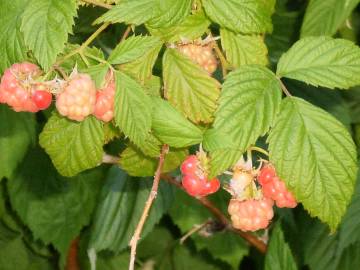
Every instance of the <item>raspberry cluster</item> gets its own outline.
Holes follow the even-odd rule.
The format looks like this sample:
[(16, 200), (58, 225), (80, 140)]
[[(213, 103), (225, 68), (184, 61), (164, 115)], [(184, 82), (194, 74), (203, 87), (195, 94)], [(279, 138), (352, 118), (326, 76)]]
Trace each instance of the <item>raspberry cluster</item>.
[(266, 198), (260, 199), (253, 199), (245, 200), (231, 199), (228, 207), (228, 211), (231, 217), (233, 227), (239, 229), (243, 231), (254, 231), (268, 227), (269, 224), (274, 215), (273, 208), (273, 200)]
[(0, 85), (0, 103), (7, 103), (14, 111), (21, 112), (19, 111), (36, 112), (47, 108), (51, 105), (52, 97), (48, 85), (36, 80), (41, 76), (42, 72), (37, 65), (26, 62), (13, 64), (10, 68), (6, 69), (2, 77)]
[(114, 112), (115, 80), (112, 72), (109, 71), (105, 79), (105, 86), (97, 90), (94, 82), (88, 74), (79, 73), (75, 69), (70, 76), (64, 80), (57, 79), (49, 81), (43, 81), (42, 76), (42, 72), (38, 66), (32, 63), (26, 62), (14, 64), (5, 71), (1, 79), (0, 88), (0, 103), (6, 103), (16, 112), (25, 111), (34, 113), (48, 108), (51, 104), (52, 100), (52, 92), (56, 97), (56, 107), (60, 114), (76, 121), (82, 121), (92, 113), (99, 119), (105, 122), (113, 120)]
[(184, 55), (188, 57), (194, 62), (201, 66), (204, 70), (211, 74), (216, 70), (217, 66), (217, 61), (212, 48), (209, 44), (205, 45), (189, 43), (190, 44), (183, 44), (178, 46), (178, 50)]
[(192, 155), (188, 156), (181, 166), (181, 171), (183, 175), (182, 184), (184, 188), (188, 194), (195, 197), (200, 196), (206, 196), (215, 192), (220, 188), (220, 181), (216, 178), (209, 180), (207, 177), (206, 169), (202, 166), (201, 161), (201, 153), (199, 153), (200, 158), (196, 155)]
[(271, 199), (275, 201), (277, 207), (282, 208), (293, 208), (297, 206), (297, 202), (292, 193), (288, 191), (286, 187), (284, 182), (280, 180), (280, 179), (276, 174), (275, 168), (270, 165), (266, 165), (260, 172), (258, 177), (258, 181), (262, 188), (264, 196)]
[(268, 163), (259, 172), (251, 168), (238, 167), (234, 168), (232, 179), (230, 181), (230, 186), (229, 191), (233, 197), (230, 202), (228, 209), (234, 228), (246, 231), (255, 231), (261, 229), (265, 229), (269, 224), (274, 214), (273, 209), (274, 202), (279, 209), (285, 207), (290, 208), (294, 208), (297, 204), (296, 200), (292, 194), (287, 190), (284, 182), (277, 177), (274, 167)]

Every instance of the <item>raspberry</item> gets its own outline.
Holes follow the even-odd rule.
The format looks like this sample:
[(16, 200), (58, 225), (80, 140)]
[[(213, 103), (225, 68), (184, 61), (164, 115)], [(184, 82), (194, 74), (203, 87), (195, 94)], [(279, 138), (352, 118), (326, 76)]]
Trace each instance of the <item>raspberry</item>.
[(187, 175), (191, 175), (196, 173), (197, 169), (198, 157), (197, 159), (196, 155), (189, 155), (182, 164), (181, 166), (181, 170), (182, 174)]
[(40, 84), (37, 84), (33, 87), (32, 100), (39, 109), (42, 110), (46, 109), (51, 105), (52, 99), (52, 95), (50, 92), (50, 91), (46, 85), (44, 84), (38, 83)]
[(284, 182), (279, 179), (278, 177), (274, 177), (271, 182), (268, 183), (262, 186), (263, 193), (265, 197), (273, 199), (275, 202), (277, 207), (282, 208), (286, 207), (287, 208), (293, 208), (297, 206), (297, 202), (292, 193), (288, 191), (286, 187)]
[(282, 208), (286, 207), (289, 208), (293, 208), (297, 206), (297, 202), (292, 193), (288, 191), (286, 187), (284, 182), (279, 179), (276, 175), (275, 168), (270, 165), (266, 165), (265, 167), (261, 169), (258, 179), (259, 184), (262, 186), (263, 193), (265, 197), (269, 198), (275, 201), (277, 207)]
[(216, 70), (217, 66), (217, 61), (214, 55), (212, 47), (209, 45), (189, 44), (179, 45), (178, 49), (182, 54), (190, 58), (191, 60), (199, 65), (210, 74), (211, 74)]
[(114, 107), (115, 85), (115, 81), (113, 78), (112, 73), (109, 72), (106, 79), (107, 83), (105, 87), (97, 91), (96, 97), (96, 101), (94, 111), (94, 115), (100, 120), (105, 121), (103, 122), (108, 122), (112, 120), (114, 115)]
[(26, 62), (22, 63), (17, 63), (12, 65), (9, 69), (5, 70), (4, 74), (1, 80), (0, 87), (0, 103), (5, 103), (12, 107), (14, 111), (20, 112), (21, 111), (36, 112), (40, 110), (36, 105), (32, 99), (32, 94), (33, 90), (32, 85), (33, 79), (41, 75), (41, 71), (37, 65)]
[(200, 176), (200, 177), (194, 174), (195, 175), (185, 175), (182, 180), (182, 184), (184, 188), (188, 194), (195, 197), (198, 196), (206, 196), (215, 192), (220, 188), (220, 181), (216, 178), (213, 179), (209, 181), (204, 175)]
[(204, 185), (203, 183), (203, 188), (201, 194), (199, 195), (204, 196), (217, 192), (220, 187), (220, 182), (217, 178), (213, 178), (211, 181), (206, 180)]
[(243, 201), (235, 199), (231, 199), (228, 207), (228, 211), (231, 216), (232, 223), (234, 228), (244, 231), (255, 231), (261, 229), (265, 229), (269, 224), (274, 215), (273, 208), (273, 200), (266, 198), (258, 200), (250, 199)]
[(65, 87), (61, 93), (57, 95), (56, 106), (60, 114), (67, 117), (72, 120), (81, 121), (94, 112), (94, 109), (96, 97), (96, 90), (95, 85), (88, 74), (75, 73), (74, 75), (70, 76), (70, 79)]

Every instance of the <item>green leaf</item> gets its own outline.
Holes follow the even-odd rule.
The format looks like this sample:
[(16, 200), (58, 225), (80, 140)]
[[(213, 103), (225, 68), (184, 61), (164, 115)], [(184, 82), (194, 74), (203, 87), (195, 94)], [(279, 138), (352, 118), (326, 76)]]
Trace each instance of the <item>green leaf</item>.
[(31, 230), (35, 239), (40, 239), (46, 244), (51, 243), (62, 253), (66, 252), (71, 242), (80, 232), (83, 226), (88, 224), (90, 220), (91, 214), (95, 206), (98, 190), (102, 182), (100, 171), (90, 171), (79, 175), (70, 179), (60, 176), (53, 167), (50, 161), (43, 151), (36, 149), (29, 152), (21, 166), (19, 172), (12, 180), (8, 182), (8, 186), (11, 204), (22, 220)]
[(26, 45), (32, 50), (35, 56), (43, 68), (46, 70), (55, 62), (57, 56), (63, 49), (68, 38), (68, 34), (72, 32), (72, 26), (74, 23), (74, 16), (76, 16), (76, 1), (72, 0), (64, 0), (60, 1), (56, 0), (31, 0), (27, 6), (23, 15), (21, 29), (24, 35)]
[(264, 42), (264, 38), (259, 35), (249, 35), (237, 34), (233, 32), (226, 29), (220, 29), (221, 38), (221, 42), (224, 49), (226, 53), (226, 57), (230, 64), (236, 67), (244, 65), (248, 65), (255, 64), (266, 66), (268, 64), (267, 53), (268, 53), (267, 48)]
[(143, 23), (156, 16), (158, 12), (157, 5), (157, 0), (124, 0), (115, 6), (95, 21), (98, 24), (104, 22), (119, 23), (124, 22), (127, 24), (132, 24), (139, 25)]
[(301, 37), (326, 35), (331, 36), (335, 34), (336, 32), (350, 15), (352, 11), (357, 5), (359, 2), (359, 0), (329, 0), (325, 1), (321, 0), (311, 0), (308, 5), (306, 11), (303, 22), (301, 30)]
[(221, 232), (216, 232), (208, 236), (203, 236), (200, 234), (194, 235), (194, 242), (196, 245), (197, 249), (202, 250), (206, 249), (214, 258), (219, 259), (226, 262), (232, 266), (232, 269), (239, 269), (240, 263), (245, 256), (248, 255), (249, 247), (245, 241), (240, 237), (236, 237), (232, 232), (226, 231), (219, 231)]
[(24, 157), (30, 144), (35, 142), (36, 130), (36, 124), (34, 116), (29, 113), (23, 113), (15, 112), (7, 107), (6, 105), (0, 105), (0, 147), (1, 151), (0, 158), (0, 180), (4, 177), (11, 177), (18, 164)]
[(54, 265), (51, 264), (46, 258), (38, 256), (31, 251), (24, 242), (20, 234), (11, 230), (10, 230), (0, 223), (0, 268), (3, 270), (49, 270), (54, 269)]
[(243, 151), (232, 148), (225, 148), (221, 149), (217, 149), (213, 151), (210, 152), (210, 171), (209, 178), (214, 177), (222, 173), (226, 170), (232, 167), (241, 157), (243, 153)]
[(360, 84), (360, 48), (349, 41), (341, 39), (333, 39), (329, 37), (308, 37), (300, 40), (293, 45), (287, 53), (283, 54), (279, 61), (277, 69), (277, 75), (281, 77), (285, 77), (302, 81), (315, 86), (323, 86), (331, 89), (336, 88), (347, 89), (352, 86)]
[(302, 203), (312, 216), (316, 216), (329, 225), (331, 229), (335, 230), (344, 215), (354, 189), (357, 167), (355, 146), (350, 135), (343, 125), (333, 117), (321, 109), (299, 98), (287, 97), (283, 102), (280, 114), (277, 119), (274, 128), (270, 131), (269, 139), (270, 161), (275, 164), (278, 174), (285, 182), (289, 190), (293, 192), (297, 200)]
[(1, 73), (12, 64), (26, 59), (26, 49), (22, 33), (20, 31), (21, 19), (28, 0), (2, 0), (0, 3), (0, 16), (1, 20), (0, 29), (0, 48), (2, 59), (0, 62), (0, 73)]
[(92, 116), (87, 118), (81, 122), (72, 121), (66, 118), (54, 113), (47, 122), (39, 138), (40, 144), (50, 156), (55, 166), (59, 173), (65, 176), (73, 176), (84, 170), (98, 166), (101, 162), (103, 154), (104, 135), (103, 124)]
[(203, 35), (207, 30), (210, 24), (210, 22), (205, 15), (203, 11), (201, 11), (194, 14), (186, 17), (183, 21), (176, 25), (168, 27), (163, 27), (157, 28), (152, 25), (148, 24), (146, 26), (149, 31), (152, 35), (160, 37), (164, 41), (169, 42), (173, 42), (180, 41), (183, 39), (187, 39), (192, 40), (197, 38)]
[(146, 84), (147, 83), (151, 80), (153, 75), (152, 74), (153, 67), (158, 57), (159, 52), (163, 44), (159, 43), (158, 46), (156, 46), (151, 49), (141, 57), (131, 62), (124, 64), (122, 64), (119, 68), (140, 82), (145, 86), (145, 92), (147, 87)]
[(125, 135), (129, 137), (136, 145), (140, 145), (146, 138), (147, 134), (150, 130), (151, 126), (151, 99), (145, 93), (141, 85), (134, 80), (123, 73), (119, 72), (115, 72), (116, 84), (115, 104), (114, 108), (116, 125), (123, 131)]
[(280, 223), (278, 223), (272, 232), (268, 249), (266, 254), (265, 263), (265, 270), (279, 270), (277, 269), (286, 270), (294, 270), (298, 269), (288, 244), (286, 242), (283, 233), (281, 229)]
[(132, 36), (127, 39), (119, 43), (110, 55), (108, 61), (112, 64), (120, 64), (132, 61), (137, 59), (145, 54), (150, 50), (161, 45), (160, 41), (157, 37), (149, 36)]
[[(219, 169), (226, 169), (233, 165), (244, 151), (252, 144), (254, 144), (258, 138), (266, 133), (272, 125), (275, 118), (280, 109), (281, 97), (281, 91), (279, 82), (273, 73), (265, 67), (257, 66), (242, 66), (228, 75), (225, 80), (219, 101), (219, 106), (215, 114), (214, 129), (229, 136), (236, 146), (234, 150), (233, 144), (227, 145), (226, 140), (223, 141), (223, 149), (227, 148), (226, 151), (218, 151), (216, 155), (212, 154), (212, 173), (216, 174), (220, 173)], [(225, 157), (227, 151), (232, 153)], [(231, 162), (226, 165), (226, 161)], [(222, 164), (215, 164), (218, 162)]]
[(342, 270), (348, 270), (359, 269), (360, 267), (360, 258), (358, 255), (360, 252), (360, 242), (358, 242), (354, 244), (345, 249), (342, 253), (337, 266), (337, 269)]
[[(89, 248), (93, 248), (97, 251), (106, 249), (118, 253), (122, 250), (127, 247), (142, 213), (146, 201), (152, 186), (152, 178), (140, 179), (132, 178), (119, 168), (114, 166), (110, 170), (105, 184), (102, 190), (102, 195), (96, 213), (90, 239)], [(152, 230), (154, 226), (171, 205), (173, 196), (173, 190), (170, 185), (162, 181), (160, 184), (157, 197), (150, 211), (142, 232), (142, 239)]]
[[(129, 175), (142, 177), (149, 176), (153, 176), (157, 168), (158, 164), (158, 158), (149, 157), (145, 155), (138, 149), (133, 146), (129, 146), (121, 153), (120, 160), (119, 164), (122, 169), (126, 171)], [(169, 172), (177, 168), (185, 159), (188, 154), (188, 150), (178, 149), (174, 149), (166, 155), (164, 164), (162, 172), (164, 173)]]
[(213, 0), (203, 0), (203, 5), (206, 13), (210, 18), (212, 20), (221, 26), (237, 32), (246, 33), (244, 34), (258, 33), (271, 32), (272, 28), (271, 20), (271, 16), (274, 10), (275, 0), (225, 0), (221, 1)]
[(165, 93), (166, 98), (179, 110), (183, 112), (189, 119), (195, 122), (211, 122), (213, 119), (213, 114), (216, 108), (218, 96), (219, 96), (219, 83), (213, 78), (209, 76), (205, 70), (202, 70), (200, 66), (194, 63), (187, 57), (173, 49), (167, 49), (163, 57), (163, 74)]
[(177, 24), (183, 20), (186, 16), (190, 14), (192, 4), (192, 0), (157, 0), (158, 4), (157, 8), (160, 10), (157, 16), (147, 23), (153, 27), (170, 27)]
[(159, 138), (162, 142), (177, 148), (184, 147), (200, 143), (203, 137), (202, 135), (202, 131), (190, 122), (178, 111), (166, 101), (160, 98), (153, 97), (152, 100), (153, 105), (152, 120), (152, 126), (155, 136)]

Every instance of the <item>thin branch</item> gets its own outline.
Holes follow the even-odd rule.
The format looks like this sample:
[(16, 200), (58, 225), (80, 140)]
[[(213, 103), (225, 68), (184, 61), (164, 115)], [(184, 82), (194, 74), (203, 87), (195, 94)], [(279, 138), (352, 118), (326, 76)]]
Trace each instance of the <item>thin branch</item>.
[(288, 90), (284, 84), (279, 77), (278, 80), (279, 80), (282, 91), (284, 92), (286, 96), (290, 97), (292, 96), (290, 92)]
[(78, 258), (79, 241), (79, 237), (78, 237), (72, 241), (71, 244), (70, 248), (68, 252), (67, 259), (66, 263), (65, 270), (80, 270), (80, 268)]
[[(253, 234), (241, 231), (234, 228), (233, 228), (231, 224), (225, 215), (210, 201), (205, 197), (196, 197), (197, 200), (204, 206), (221, 222), (223, 226), (231, 231), (236, 234), (237, 234), (243, 238), (251, 245), (258, 249), (261, 253), (265, 253), (267, 248), (267, 246), (260, 240), (255, 236)], [(184, 190), (181, 184), (177, 181), (171, 176), (167, 175), (162, 175), (161, 178), (165, 180), (183, 190)]]
[(132, 27), (130, 24), (126, 29), (120, 41), (121, 42), (125, 40), (128, 36), (130, 33), (132, 29)]
[(147, 200), (144, 207), (140, 220), (137, 225), (136, 229), (133, 235), (129, 244), (131, 248), (131, 255), (130, 259), (129, 270), (134, 270), (135, 259), (136, 255), (136, 250), (138, 241), (140, 238), (143, 227), (147, 218), (153, 202), (157, 195), (157, 193), (159, 185), (161, 173), (165, 158), (165, 156), (168, 152), (169, 148), (167, 145), (163, 145), (162, 150), (160, 155), (157, 169), (155, 174), (153, 183), (151, 191)]
[(188, 231), (185, 235), (181, 237), (180, 242), (180, 244), (183, 244), (186, 240), (187, 239), (192, 235), (202, 229), (209, 224), (211, 224), (212, 221), (210, 220), (206, 220), (208, 221), (201, 223), (203, 224), (198, 225), (194, 225), (193, 228)]
[(113, 6), (108, 4), (99, 2), (94, 0), (80, 0), (83, 2), (91, 4), (97, 6), (102, 7), (107, 9), (111, 9)]
[(256, 146), (252, 146), (249, 148), (251, 151), (255, 151), (263, 154), (266, 156), (269, 156), (269, 152), (264, 149), (261, 148)]

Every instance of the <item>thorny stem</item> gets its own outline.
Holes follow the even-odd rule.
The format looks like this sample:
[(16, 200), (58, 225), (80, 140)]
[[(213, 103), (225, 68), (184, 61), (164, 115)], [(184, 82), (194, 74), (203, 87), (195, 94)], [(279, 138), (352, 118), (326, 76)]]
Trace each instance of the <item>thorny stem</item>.
[[(210, 201), (205, 197), (197, 197), (196, 199), (204, 206), (221, 222), (224, 227), (236, 234), (237, 234), (246, 240), (249, 244), (253, 246), (257, 249), (262, 253), (266, 253), (267, 246), (260, 240), (257, 237), (250, 233), (244, 232), (240, 230), (233, 228), (231, 224), (225, 215)], [(182, 185), (171, 176), (167, 175), (162, 175), (161, 177), (165, 180), (183, 190), (183, 189)]]
[(108, 4), (99, 2), (94, 0), (80, 0), (83, 2), (91, 4), (97, 6), (102, 7), (107, 9), (111, 9), (113, 6)]
[(290, 92), (288, 90), (284, 84), (279, 77), (278, 80), (279, 80), (282, 91), (284, 92), (287, 97), (291, 97), (292, 96)]
[(143, 227), (147, 218), (153, 202), (157, 195), (157, 193), (159, 185), (161, 173), (165, 158), (165, 156), (168, 152), (169, 148), (168, 145), (163, 145), (159, 159), (158, 166), (155, 174), (153, 183), (152, 188), (149, 195), (144, 207), (140, 220), (137, 225), (136, 229), (133, 235), (129, 244), (131, 248), (129, 270), (134, 270), (135, 259), (136, 255), (136, 250), (138, 241), (140, 238)]

